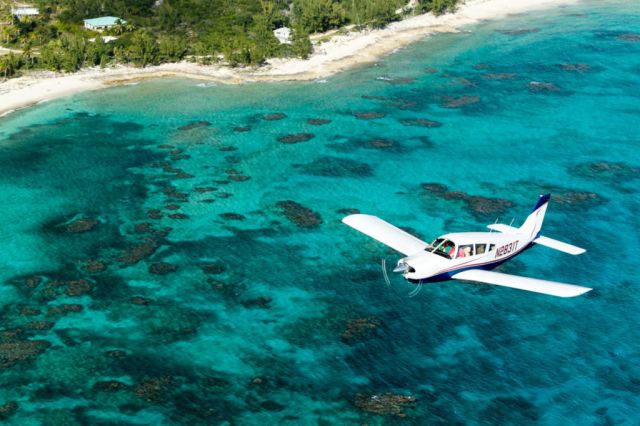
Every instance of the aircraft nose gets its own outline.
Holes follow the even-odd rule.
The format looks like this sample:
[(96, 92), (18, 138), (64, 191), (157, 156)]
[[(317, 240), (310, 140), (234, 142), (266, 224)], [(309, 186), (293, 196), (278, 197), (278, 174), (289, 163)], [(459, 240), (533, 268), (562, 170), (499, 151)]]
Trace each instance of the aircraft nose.
[(403, 261), (399, 261), (396, 267), (393, 271), (393, 272), (398, 273), (407, 274), (405, 273), (415, 272), (415, 269), (408, 264), (407, 262)]

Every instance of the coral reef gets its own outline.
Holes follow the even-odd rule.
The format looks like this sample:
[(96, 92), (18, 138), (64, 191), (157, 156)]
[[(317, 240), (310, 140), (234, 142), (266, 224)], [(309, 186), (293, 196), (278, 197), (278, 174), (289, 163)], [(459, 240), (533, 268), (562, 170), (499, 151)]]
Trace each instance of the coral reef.
[(158, 275), (165, 275), (177, 271), (178, 267), (176, 265), (164, 262), (157, 262), (159, 263), (154, 263), (150, 265), (149, 270), (150, 273)]
[(274, 113), (264, 114), (261, 118), (266, 121), (276, 121), (281, 120), (287, 117), (288, 116), (284, 113), (276, 112), (278, 113)]
[(371, 317), (349, 319), (346, 324), (344, 331), (340, 334), (341, 340), (345, 343), (352, 343), (356, 341), (370, 336), (373, 331), (381, 325), (380, 321), (377, 317), (369, 316)]
[(410, 126), (417, 126), (429, 128), (434, 128), (442, 126), (442, 123), (435, 121), (423, 118), (409, 118), (405, 119), (401, 119), (400, 121), (403, 125)]
[(304, 228), (316, 228), (322, 224), (322, 220), (319, 214), (308, 208), (294, 201), (288, 200), (276, 202), (276, 206), (280, 208), (287, 219), (298, 226)]
[(66, 225), (66, 231), (70, 233), (82, 233), (87, 232), (92, 230), (100, 223), (97, 219), (87, 218), (79, 218)]
[(278, 137), (278, 141), (282, 143), (289, 144), (293, 144), (310, 140), (316, 137), (310, 133), (296, 133), (294, 134), (290, 134)]
[(456, 97), (444, 96), (442, 100), (441, 106), (445, 108), (459, 108), (479, 103), (481, 100), (480, 96), (464, 96)]
[(303, 165), (294, 165), (294, 167), (300, 167), (304, 173), (317, 176), (334, 177), (368, 177), (373, 175), (373, 169), (367, 164), (358, 162), (353, 160), (330, 156), (325, 156), (317, 159), (310, 163)]
[(405, 410), (414, 405), (416, 401), (416, 397), (389, 393), (377, 394), (371, 395), (357, 394), (354, 402), (355, 406), (364, 411), (380, 415), (393, 415), (399, 417), (406, 417)]

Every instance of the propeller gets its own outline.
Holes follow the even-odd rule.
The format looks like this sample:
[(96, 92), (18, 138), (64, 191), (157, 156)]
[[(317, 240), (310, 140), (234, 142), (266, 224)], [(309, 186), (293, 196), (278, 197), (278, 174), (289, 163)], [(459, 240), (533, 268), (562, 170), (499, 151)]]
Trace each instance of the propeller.
[[(391, 285), (390, 280), (388, 276), (386, 265), (386, 259), (382, 258), (381, 261), (381, 267), (384, 279), (388, 287), (392, 286)], [(405, 263), (401, 263), (392, 271), (395, 273), (401, 273), (403, 274), (407, 272), (409, 268), (409, 265)], [(422, 288), (423, 284), (419, 283), (408, 295), (411, 299), (412, 298), (419, 294)]]

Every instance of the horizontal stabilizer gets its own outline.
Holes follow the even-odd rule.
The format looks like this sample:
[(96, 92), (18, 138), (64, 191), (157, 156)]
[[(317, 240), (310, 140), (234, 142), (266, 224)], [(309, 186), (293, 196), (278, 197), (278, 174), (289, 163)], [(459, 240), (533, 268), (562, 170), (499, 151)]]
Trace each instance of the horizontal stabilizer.
[(560, 251), (570, 254), (574, 255), (578, 255), (587, 251), (582, 248), (566, 243), (546, 237), (541, 236), (533, 240), (534, 243), (538, 244)]
[(460, 280), (465, 280), (513, 288), (561, 297), (574, 297), (585, 293), (593, 289), (575, 285), (517, 276), (477, 269), (471, 269), (453, 275), (452, 278)]
[(342, 222), (351, 227), (407, 256), (420, 252), (426, 248), (428, 244), (406, 232), (375, 216), (360, 214), (353, 214), (343, 218)]
[(516, 228), (508, 225), (495, 223), (497, 224), (495, 224), (487, 225), (487, 228), (503, 233), (512, 234), (518, 233), (520, 232), (519, 228)]

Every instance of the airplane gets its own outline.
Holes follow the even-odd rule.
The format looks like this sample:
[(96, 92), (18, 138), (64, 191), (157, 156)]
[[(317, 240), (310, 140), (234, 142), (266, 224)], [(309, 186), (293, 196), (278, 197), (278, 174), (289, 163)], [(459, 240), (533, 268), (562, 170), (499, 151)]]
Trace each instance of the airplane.
[(343, 223), (405, 255), (398, 262), (394, 272), (401, 273), (406, 280), (419, 286), (416, 290), (420, 289), (423, 284), (455, 280), (470, 281), (507, 287), (561, 297), (573, 297), (581, 295), (593, 289), (576, 285), (512, 275), (491, 271), (501, 264), (535, 245), (540, 245), (573, 255), (585, 253), (585, 249), (540, 235), (541, 228), (551, 195), (545, 194), (540, 197), (523, 224), (518, 228), (504, 224), (496, 223), (486, 226), (494, 232), (474, 232), (452, 233), (442, 235), (429, 244), (375, 216), (363, 214), (353, 214), (342, 218)]

